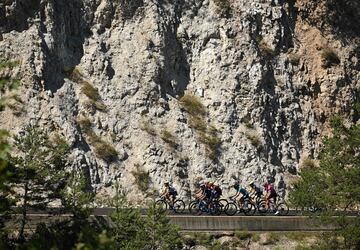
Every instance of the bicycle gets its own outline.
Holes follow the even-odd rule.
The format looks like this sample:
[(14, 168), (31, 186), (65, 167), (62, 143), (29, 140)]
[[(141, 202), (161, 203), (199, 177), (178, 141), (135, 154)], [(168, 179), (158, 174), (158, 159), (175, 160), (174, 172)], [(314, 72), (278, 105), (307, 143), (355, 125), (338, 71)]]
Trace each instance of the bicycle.
[(221, 212), (220, 210), (220, 214), (225, 213), (225, 209), (227, 204), (228, 204), (228, 200), (223, 198), (221, 199), (218, 200), (218, 201), (220, 208)]
[(195, 215), (200, 215), (203, 213), (207, 213), (213, 215), (220, 215), (222, 210), (221, 208), (222, 206), (219, 202), (218, 200), (214, 200), (209, 203), (204, 200), (203, 200), (198, 199), (191, 202), (190, 202), (189, 206), (189, 210), (190, 214)]
[(168, 210), (169, 209), (173, 211), (175, 212), (173, 213), (183, 213), (185, 209), (185, 205), (184, 201), (180, 199), (176, 199), (173, 203), (164, 197), (159, 196), (161, 197), (155, 202), (155, 206), (159, 209), (164, 212)]
[[(237, 200), (233, 199), (235, 198), (229, 197), (230, 202), (225, 206), (225, 213), (230, 216), (234, 215), (238, 212), (241, 213), (241, 212), (245, 214), (246, 215), (252, 214), (255, 212), (255, 209), (254, 205), (251, 202), (249, 198), (246, 198)], [(250, 211), (254, 211), (254, 212), (252, 212)]]
[(285, 201), (282, 201), (278, 203), (274, 203), (274, 200), (272, 199), (269, 200), (269, 203), (267, 207), (266, 203), (266, 199), (265, 201), (264, 199), (260, 201), (259, 206), (260, 210), (259, 211), (260, 213), (264, 213), (271, 212), (277, 214), (281, 216), (287, 215), (289, 212), (289, 208)]

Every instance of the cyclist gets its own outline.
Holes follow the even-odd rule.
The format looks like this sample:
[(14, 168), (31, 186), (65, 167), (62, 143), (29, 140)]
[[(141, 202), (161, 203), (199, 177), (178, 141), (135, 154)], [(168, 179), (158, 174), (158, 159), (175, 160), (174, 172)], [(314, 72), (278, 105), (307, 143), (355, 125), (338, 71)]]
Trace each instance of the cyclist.
[(263, 193), (262, 189), (254, 184), (254, 182), (251, 182), (249, 186), (250, 186), (250, 191), (249, 189), (250, 196), (251, 198), (256, 200), (260, 200), (263, 194)]
[(236, 191), (236, 194), (233, 196), (229, 198), (234, 199), (235, 199), (240, 196), (240, 201), (242, 202), (247, 198), (249, 198), (249, 192), (243, 187), (238, 184), (240, 183), (235, 183), (237, 184), (233, 184), (235, 185), (233, 186)]
[(169, 183), (167, 180), (164, 184), (163, 192), (161, 193), (161, 197), (163, 197), (171, 202), (170, 204), (173, 204), (176, 198), (177, 194), (177, 193), (176, 189), (172, 186), (171, 187)]
[(222, 193), (220, 188), (212, 182), (209, 182), (207, 186), (206, 195), (208, 199), (208, 203), (210, 204), (213, 200), (215, 200), (219, 199)]
[(220, 187), (218, 186), (220, 185), (216, 185), (213, 183), (211, 183), (211, 187), (210, 187), (212, 191), (212, 199), (218, 200), (218, 198), (219, 200), (222, 194), (222, 191)]
[(204, 186), (205, 201), (208, 203), (206, 204), (210, 204), (210, 203), (212, 200), (213, 196), (211, 187), (212, 185), (212, 183), (210, 182), (205, 181), (204, 183), (205, 187)]
[[(268, 208), (270, 203), (270, 199), (272, 199), (274, 200), (274, 204), (276, 204), (277, 193), (276, 192), (274, 188), (271, 184), (267, 182), (268, 183), (265, 183), (263, 187), (264, 187), (264, 191), (266, 192), (265, 197), (266, 207)], [(278, 211), (276, 211), (275, 214), (278, 214)]]
[(196, 190), (195, 197), (195, 198), (199, 200), (204, 200), (205, 202), (206, 196), (206, 191), (205, 193), (206, 188), (206, 184), (203, 180), (199, 182), (199, 188), (197, 192)]

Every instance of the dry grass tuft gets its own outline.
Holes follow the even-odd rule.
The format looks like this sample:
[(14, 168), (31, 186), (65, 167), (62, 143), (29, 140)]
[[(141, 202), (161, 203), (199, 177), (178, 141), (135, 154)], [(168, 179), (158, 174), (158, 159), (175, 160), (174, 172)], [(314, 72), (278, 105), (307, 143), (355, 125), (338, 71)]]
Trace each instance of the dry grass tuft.
[(190, 115), (195, 116), (203, 116), (206, 114), (206, 110), (202, 103), (200, 102), (199, 98), (193, 95), (185, 95), (179, 99), (180, 103), (182, 106)]
[(135, 168), (137, 169), (131, 172), (132, 174), (135, 178), (135, 182), (138, 188), (143, 192), (147, 192), (151, 181), (149, 174), (150, 173), (141, 168), (139, 164), (135, 164)]

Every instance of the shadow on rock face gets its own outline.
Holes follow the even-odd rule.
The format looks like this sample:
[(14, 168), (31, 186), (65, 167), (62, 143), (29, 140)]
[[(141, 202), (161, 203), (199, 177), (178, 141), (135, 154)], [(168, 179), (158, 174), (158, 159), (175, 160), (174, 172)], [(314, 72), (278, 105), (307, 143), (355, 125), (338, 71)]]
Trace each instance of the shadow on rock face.
[(12, 0), (7, 0), (5, 1), (1, 1), (0, 6), (0, 30), (4, 33), (6, 33), (14, 30), (20, 32), (29, 28), (29, 22), (27, 21), (34, 18), (39, 14), (40, 0), (20, 0), (16, 1)]
[[(84, 7), (81, 1), (55, 1), (51, 7), (56, 14), (49, 16), (41, 15), (42, 20), (41, 33), (43, 40), (42, 49), (47, 56), (44, 63), (44, 71), (45, 89), (53, 92), (62, 87), (66, 74), (65, 69), (70, 69), (79, 64), (84, 53), (83, 48), (83, 44), (86, 38), (91, 34), (88, 21), (85, 18)], [(46, 24), (50, 18), (53, 24), (50, 30), (46, 25)], [(46, 36), (50, 37), (51, 41), (49, 42)]]

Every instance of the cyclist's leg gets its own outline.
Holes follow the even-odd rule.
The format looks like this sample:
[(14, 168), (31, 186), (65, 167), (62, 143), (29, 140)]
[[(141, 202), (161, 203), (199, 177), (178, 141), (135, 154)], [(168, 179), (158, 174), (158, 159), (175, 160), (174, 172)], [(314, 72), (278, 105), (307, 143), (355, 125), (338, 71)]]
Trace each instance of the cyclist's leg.
[(265, 196), (266, 209), (267, 208), (268, 210), (270, 203), (270, 195), (268, 192)]

